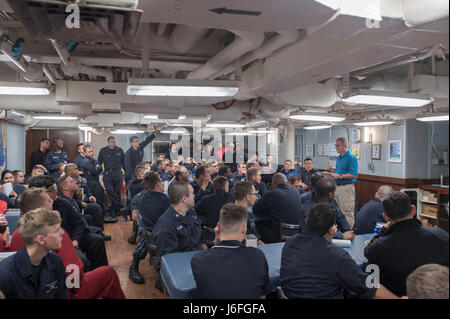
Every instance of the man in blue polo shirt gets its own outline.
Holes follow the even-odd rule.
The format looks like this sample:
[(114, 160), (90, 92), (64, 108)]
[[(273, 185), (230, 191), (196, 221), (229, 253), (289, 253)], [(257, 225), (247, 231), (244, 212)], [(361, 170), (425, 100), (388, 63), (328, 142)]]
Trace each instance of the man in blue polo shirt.
[(284, 293), (289, 298), (300, 298), (317, 299), (321, 298), (332, 299), (343, 299), (346, 291), (352, 292), (360, 298), (395, 298), (397, 297), (380, 284), (378, 288), (369, 288), (366, 282), (370, 282), (369, 273), (364, 273), (361, 269), (345, 250), (333, 244), (332, 239), (337, 229), (335, 224), (336, 210), (332, 205), (325, 203), (320, 203), (313, 206), (307, 219), (307, 230), (290, 238), (283, 247), (281, 260), (280, 275), (280, 283)]
[[(339, 137), (336, 141), (335, 145), (337, 153), (341, 154), (337, 158), (335, 171), (331, 175), (336, 181), (337, 187), (335, 196), (338, 205), (345, 215), (349, 224), (353, 229), (354, 221), (355, 199), (355, 188), (354, 184), (356, 181), (358, 174), (358, 167), (357, 158), (350, 152), (347, 139), (343, 137)], [(329, 162), (326, 169), (330, 169)]]
[(224, 205), (220, 212), (220, 220), (217, 226), (219, 231), (219, 235), (220, 241), (209, 250), (198, 253), (191, 259), (191, 265), (193, 274), (197, 287), (197, 297), (202, 299), (206, 298), (221, 299), (250, 299), (265, 298), (266, 294), (270, 293), (270, 284), (267, 261), (261, 250), (251, 247), (245, 247), (244, 237), (246, 233), (248, 213), (245, 208), (235, 204), (229, 203)]
[(63, 233), (61, 226), (61, 219), (58, 212), (40, 208), (28, 212), (21, 217), (18, 223), (18, 231), (25, 243), (25, 246), (18, 250), (17, 253), (9, 257), (0, 263), (0, 290), (7, 299), (67, 299), (67, 289), (65, 284), (66, 278), (65, 270), (61, 258), (49, 250), (57, 250), (61, 248)]

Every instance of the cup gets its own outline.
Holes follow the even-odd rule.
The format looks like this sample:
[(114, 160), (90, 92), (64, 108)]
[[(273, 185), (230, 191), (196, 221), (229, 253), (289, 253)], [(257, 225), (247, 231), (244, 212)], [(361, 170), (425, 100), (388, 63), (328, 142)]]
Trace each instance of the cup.
[(252, 247), (257, 248), (257, 237), (255, 235), (249, 234), (245, 236), (246, 247)]

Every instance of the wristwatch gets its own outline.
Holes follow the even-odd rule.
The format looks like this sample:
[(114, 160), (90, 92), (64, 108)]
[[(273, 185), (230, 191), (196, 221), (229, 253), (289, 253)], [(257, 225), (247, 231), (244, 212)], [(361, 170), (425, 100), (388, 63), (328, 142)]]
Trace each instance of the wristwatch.
[(341, 173), (339, 176), (339, 179), (343, 179), (343, 175)]

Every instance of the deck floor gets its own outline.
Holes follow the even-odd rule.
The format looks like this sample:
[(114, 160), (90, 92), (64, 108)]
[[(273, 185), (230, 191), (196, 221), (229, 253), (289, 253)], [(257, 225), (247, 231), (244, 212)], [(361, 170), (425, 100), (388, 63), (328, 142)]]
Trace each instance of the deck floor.
[(118, 275), (122, 288), (127, 299), (168, 299), (169, 297), (165, 295), (155, 288), (154, 289), (154, 284), (157, 277), (157, 273), (149, 263), (149, 256), (140, 262), (139, 269), (145, 280), (145, 284), (141, 285), (133, 283), (128, 277), (129, 269), (132, 259), (132, 253), (136, 246), (128, 243), (127, 239), (130, 237), (132, 229), (132, 221), (123, 221), (122, 217), (118, 217), (119, 222), (112, 224), (105, 224), (105, 228), (104, 233), (112, 236), (112, 240), (105, 242), (106, 249), (110, 266), (114, 267)]

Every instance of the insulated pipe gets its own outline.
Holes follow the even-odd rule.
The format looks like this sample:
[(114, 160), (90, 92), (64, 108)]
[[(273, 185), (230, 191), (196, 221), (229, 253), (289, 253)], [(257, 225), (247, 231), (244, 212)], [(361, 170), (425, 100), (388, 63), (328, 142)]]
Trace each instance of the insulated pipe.
[(230, 31), (236, 34), (237, 38), (220, 52), (215, 56), (210, 59), (204, 64), (195, 70), (189, 73), (187, 77), (189, 79), (206, 79), (221, 70), (225, 66), (234, 61), (246, 53), (256, 49), (264, 42), (264, 32), (242, 31)]
[(56, 80), (53, 74), (47, 66), (48, 65), (44, 65), (43, 67), (43, 71), (45, 75), (46, 75), (48, 79), (52, 84), (56, 84)]
[(402, 3), (403, 12), (403, 16), (406, 25), (410, 27), (414, 27), (420, 25), (443, 19), (449, 16), (449, 4), (447, 0), (429, 0), (425, 1), (421, 0), (403, 0)]
[[(258, 59), (262, 59), (270, 55), (275, 51), (286, 45), (294, 42), (298, 39), (300, 35), (300, 31), (296, 30), (290, 31), (279, 31), (277, 35), (273, 37), (255, 50), (246, 54), (242, 57), (239, 60), (240, 65), (243, 66), (254, 61)], [(235, 64), (231, 63), (221, 70), (215, 74), (211, 76), (212, 79), (231, 73), (235, 70)]]
[(190, 50), (199, 42), (209, 29), (208, 28), (204, 28), (186, 25), (176, 25), (171, 34), (168, 40), (169, 47), (178, 53), (182, 54), (186, 53)]
[(389, 68), (395, 67), (397, 66), (419, 61), (427, 58), (436, 54), (441, 45), (442, 44), (436, 44), (430, 48), (424, 53), (419, 54), (410, 56), (402, 57), (398, 59), (389, 62), (376, 65), (372, 67), (362, 69), (351, 73), (351, 76), (368, 75), (366, 74), (377, 72)]
[(169, 23), (159, 23), (157, 29), (156, 34), (158, 37), (162, 37), (163, 36), (165, 31), (168, 24)]

